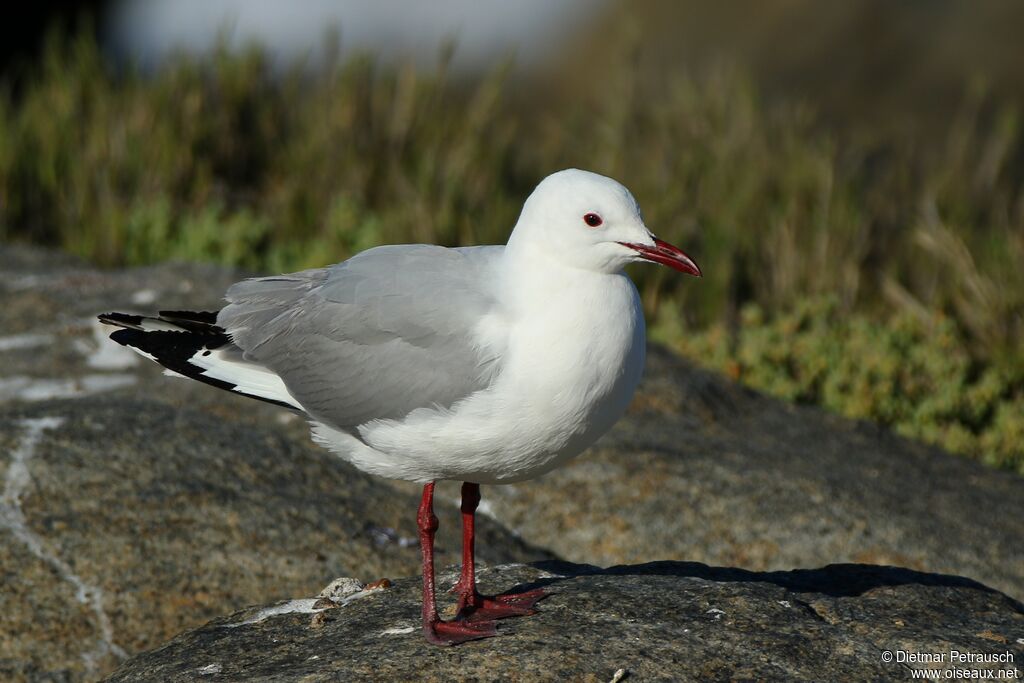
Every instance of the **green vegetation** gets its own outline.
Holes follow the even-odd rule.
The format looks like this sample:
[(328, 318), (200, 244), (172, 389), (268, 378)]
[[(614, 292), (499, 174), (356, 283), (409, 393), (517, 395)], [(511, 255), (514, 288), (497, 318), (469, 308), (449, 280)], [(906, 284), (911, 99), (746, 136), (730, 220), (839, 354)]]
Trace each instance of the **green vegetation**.
[(626, 43), (598, 92), (560, 99), (555, 92), (536, 92), (529, 108), (521, 95), (526, 87), (501, 70), (471, 85), (451, 80), (442, 57), (435, 71), (384, 67), (365, 56), (275, 75), (259, 50), (217, 54), (209, 66), (181, 57), (154, 77), (112, 72), (90, 38), (52, 39), (36, 72), (0, 96), (0, 239), (57, 245), (105, 265), (132, 264), (171, 258), (211, 260), (259, 270), (284, 271), (337, 261), (374, 244), (386, 242), (490, 243), (504, 241), (525, 195), (548, 172), (571, 165), (619, 177), (638, 195), (651, 229), (693, 254), (707, 275), (700, 283), (653, 267), (635, 271), (656, 334), (703, 362), (738, 373), (743, 380), (772, 393), (872, 419), (968, 455), (1024, 471), (1024, 384), (1020, 349), (1024, 332), (1024, 151), (1018, 112), (971, 93), (939, 140), (825, 129), (806, 105), (765, 102), (743, 74), (723, 68), (695, 75), (672, 71), (638, 78)]
[(1021, 446), (1024, 441), (1024, 373), (972, 361), (954, 321), (940, 315), (928, 320), (897, 311), (884, 324), (857, 313), (845, 313), (834, 298), (805, 301), (793, 310), (769, 320), (755, 303), (743, 308), (737, 333), (730, 335), (721, 324), (695, 335), (680, 336), (675, 343), (682, 352), (760, 390), (793, 401), (816, 404), (854, 418), (870, 420), (892, 426), (903, 435), (943, 445), (954, 452), (978, 455), (990, 464), (1024, 470)]

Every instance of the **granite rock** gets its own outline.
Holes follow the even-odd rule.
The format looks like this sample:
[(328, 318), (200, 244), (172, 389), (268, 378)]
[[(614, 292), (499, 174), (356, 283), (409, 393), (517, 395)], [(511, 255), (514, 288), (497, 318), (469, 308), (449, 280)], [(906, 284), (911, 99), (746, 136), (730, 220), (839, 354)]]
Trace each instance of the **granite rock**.
[[(748, 680), (752, 681), (909, 680), (911, 668), (948, 668), (949, 651), (1010, 658), (1010, 663), (952, 664), (961, 670), (1024, 670), (1024, 607), (1006, 596), (967, 579), (881, 566), (831, 565), (820, 569), (783, 572), (752, 572), (692, 563), (660, 562), (603, 569), (565, 563), (498, 566), (482, 573), (483, 591), (525, 590), (539, 586), (550, 592), (535, 615), (501, 622), (499, 637), (444, 649), (426, 644), (419, 629), (419, 580), (413, 577), (316, 615), (282, 611), (302, 608), (308, 601), (242, 611), (183, 634), (158, 649), (132, 658), (111, 677), (111, 682), (260, 681), (520, 681), (677, 681)], [(946, 654), (947, 661), (932, 665), (885, 660), (887, 652)]]

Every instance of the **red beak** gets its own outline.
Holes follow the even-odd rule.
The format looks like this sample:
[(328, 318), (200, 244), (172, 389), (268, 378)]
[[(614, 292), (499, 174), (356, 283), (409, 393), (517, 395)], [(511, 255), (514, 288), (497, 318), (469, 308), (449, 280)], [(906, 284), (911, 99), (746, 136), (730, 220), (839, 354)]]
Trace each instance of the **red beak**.
[(644, 259), (667, 266), (681, 272), (687, 273), (699, 277), (703, 276), (697, 264), (690, 257), (677, 247), (657, 238), (654, 238), (655, 246), (651, 247), (639, 244), (621, 242), (619, 243), (634, 250)]

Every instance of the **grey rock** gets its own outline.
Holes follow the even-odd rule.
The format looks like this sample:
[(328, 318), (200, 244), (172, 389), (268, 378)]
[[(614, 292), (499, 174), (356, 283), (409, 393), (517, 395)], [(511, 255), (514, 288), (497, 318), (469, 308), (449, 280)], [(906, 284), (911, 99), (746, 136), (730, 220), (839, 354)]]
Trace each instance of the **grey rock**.
[(641, 681), (749, 680), (753, 681), (910, 680), (910, 669), (942, 666), (884, 661), (884, 651), (937, 654), (951, 651), (1012, 657), (1015, 663), (955, 664), (959, 669), (1022, 671), (1024, 607), (1006, 596), (967, 579), (880, 566), (834, 565), (815, 570), (759, 573), (692, 563), (662, 562), (607, 569), (561, 563), (492, 567), (481, 576), (484, 591), (526, 590), (540, 585), (550, 593), (533, 616), (500, 622), (500, 636), (445, 649), (427, 645), (419, 630), (419, 580), (413, 577), (329, 611), (313, 626), (309, 613), (268, 614), (254, 608), (225, 617), (177, 637), (157, 650), (133, 657), (109, 679), (113, 682), (224, 680), (303, 682), (347, 680), (388, 681), (610, 681), (621, 669), (620, 680)]
[[(0, 518), (0, 571), (6, 588), (0, 601), (0, 680), (61, 672), (92, 678), (116, 665), (120, 654), (151, 647), (180, 631), (238, 607), (308, 591), (341, 573), (368, 580), (414, 573), (420, 560), (416, 546), (397, 542), (379, 530), (388, 529), (394, 538), (414, 537), (416, 500), (323, 454), (318, 448), (277, 430), (222, 421), (219, 416), (141, 399), (95, 396), (88, 400), (49, 401), (0, 414), (3, 453), (16, 453), (24, 447), (32, 420), (59, 418), (60, 424), (42, 432), (26, 465), (29, 478), (17, 501), (29, 536), (19, 534)], [(491, 522), (480, 551), (493, 562), (545, 556)], [(444, 509), (447, 533), (440, 544), (447, 562), (458, 560), (457, 511), (450, 505)], [(0, 471), (11, 473), (13, 460), (7, 459)]]

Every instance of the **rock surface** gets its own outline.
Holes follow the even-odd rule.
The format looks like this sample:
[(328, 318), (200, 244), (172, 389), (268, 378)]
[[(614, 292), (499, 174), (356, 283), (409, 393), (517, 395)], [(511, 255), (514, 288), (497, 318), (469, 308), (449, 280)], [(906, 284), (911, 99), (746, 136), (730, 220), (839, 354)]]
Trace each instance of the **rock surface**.
[[(366, 477), (310, 443), (305, 423), (285, 411), (195, 383), (162, 377), (159, 368), (107, 342), (92, 317), (100, 311), (216, 306), (225, 287), (244, 274), (218, 267), (177, 264), (107, 272), (49, 252), (3, 246), (0, 250), (0, 576), (0, 680), (96, 680), (129, 655), (240, 607), (313, 592), (335, 575), (369, 579), (415, 575), (418, 560), (414, 523), (418, 488)], [(560, 558), (600, 565), (682, 559), (760, 571), (820, 566), (835, 562), (897, 564), (921, 571), (969, 576), (1020, 600), (1024, 591), (1024, 479), (894, 437), (886, 431), (761, 397), (652, 346), (645, 379), (628, 416), (589, 453), (539, 480), (508, 487), (485, 487), (480, 554), (492, 563)], [(458, 561), (456, 483), (440, 484), (441, 564)]]
[(113, 675), (110, 681), (335, 681), (339, 680), (434, 681), (474, 680), (591, 681), (629, 680), (642, 681), (756, 680), (760, 681), (909, 680), (911, 668), (946, 668), (951, 664), (929, 665), (885, 662), (883, 652), (946, 653), (950, 651), (1010, 656), (1013, 663), (954, 664), (959, 669), (1024, 671), (1024, 608), (1006, 596), (966, 579), (879, 566), (834, 565), (815, 570), (760, 573), (689, 563), (663, 562), (605, 569), (562, 563), (502, 566), (483, 573), (483, 590), (523, 590), (542, 585), (549, 593), (536, 615), (502, 622), (501, 636), (446, 649), (427, 645), (418, 629), (419, 581), (414, 577), (322, 613), (313, 621), (308, 613), (269, 614), (254, 608), (222, 618), (180, 636), (155, 651), (135, 656)]

